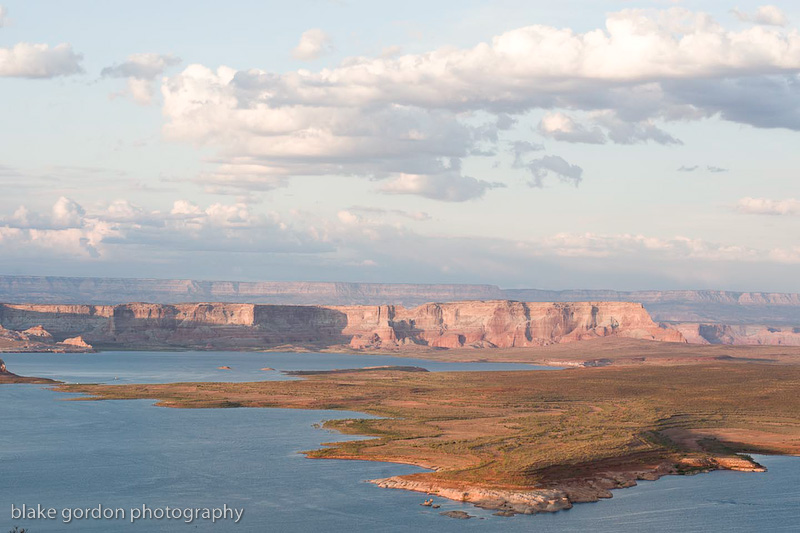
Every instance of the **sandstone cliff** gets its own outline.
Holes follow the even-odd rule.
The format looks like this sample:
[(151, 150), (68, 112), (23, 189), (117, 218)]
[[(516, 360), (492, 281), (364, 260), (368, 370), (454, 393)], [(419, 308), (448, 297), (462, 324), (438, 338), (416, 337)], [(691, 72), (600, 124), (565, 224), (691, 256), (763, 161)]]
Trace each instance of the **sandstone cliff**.
[(157, 303), (175, 303), (209, 301), (241, 303), (297, 305), (383, 305), (390, 304), (414, 306), (434, 301), (498, 300), (503, 299), (532, 302), (551, 302), (610, 301), (642, 303), (654, 319), (659, 321), (743, 324), (769, 324), (800, 325), (800, 294), (701, 290), (638, 291), (584, 290), (555, 291), (532, 289), (502, 289), (493, 285), (440, 284), (401, 284), (322, 282), (254, 282), (145, 279), (0, 276), (0, 301), (21, 301), (35, 303), (58, 303), (115, 305), (133, 301), (147, 301)]
[(538, 346), (607, 336), (685, 342), (679, 331), (657, 326), (640, 304), (612, 302), (548, 303), (527, 303), (503, 300), (427, 304), (413, 308), (392, 305), (374, 306), (296, 306), (212, 303), (166, 305), (162, 304), (134, 303), (112, 306), (12, 304), (0, 304), (0, 325), (18, 331), (40, 325), (61, 343), (76, 336), (97, 347), (156, 348), (182, 347), (189, 348), (252, 349), (289, 345), (315, 347), (346, 346), (356, 349), (396, 349), (419, 347), (452, 348), (465, 346), (480, 347), (515, 347)]

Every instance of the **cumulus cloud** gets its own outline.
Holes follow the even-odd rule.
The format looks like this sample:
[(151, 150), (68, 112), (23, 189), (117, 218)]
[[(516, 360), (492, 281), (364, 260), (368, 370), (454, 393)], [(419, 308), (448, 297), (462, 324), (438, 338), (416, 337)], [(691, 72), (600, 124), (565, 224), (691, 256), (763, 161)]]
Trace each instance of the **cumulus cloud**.
[(505, 186), (501, 183), (494, 183), (450, 172), (434, 175), (402, 174), (385, 184), (379, 191), (389, 194), (406, 194), (417, 195), (432, 199), (453, 202), (461, 202), (481, 197), (488, 190)]
[(605, 134), (597, 127), (588, 128), (583, 125), (578, 123), (571, 117), (561, 112), (551, 112), (544, 115), (538, 126), (539, 132), (543, 135), (551, 138), (555, 140), (576, 143), (603, 144), (607, 141)]
[(771, 215), (800, 215), (800, 200), (794, 199), (774, 200), (763, 198), (758, 198), (746, 197), (739, 200), (737, 207), (738, 211), (748, 214)]
[[(74, 52), (70, 44), (63, 43), (52, 47), (48, 44), (20, 42), (11, 47), (0, 47), (0, 77), (41, 78), (51, 78), (76, 74), (84, 72), (81, 66), (82, 55)], [(8, 10), (0, 4), (0, 29), (8, 23)]]
[[(165, 137), (215, 148), (219, 166), (198, 178), (207, 186), (261, 190), (282, 185), (293, 176), (349, 175), (388, 180), (387, 190), (449, 198), (437, 192), (464, 157), (494, 154), (504, 132), (518, 117), (536, 108), (550, 112), (541, 127), (548, 136), (566, 139), (627, 144), (647, 142), (680, 144), (664, 127), (672, 121), (698, 120), (714, 116), (759, 127), (783, 127), (800, 130), (800, 33), (763, 25), (729, 31), (709, 15), (674, 7), (665, 11), (627, 10), (609, 14), (604, 28), (583, 32), (538, 25), (511, 30), (470, 48), (449, 47), (418, 54), (347, 58), (338, 66), (313, 72), (305, 69), (283, 73), (192, 65), (163, 82)], [(461, 176), (475, 191), (487, 189)], [(587, 123), (579, 126), (574, 116), (586, 117)], [(569, 181), (576, 182), (576, 170), (570, 170)]]
[(329, 35), (321, 29), (316, 28), (305, 31), (301, 36), (299, 43), (292, 51), (292, 57), (305, 61), (316, 59), (331, 49), (331, 39)]
[(143, 105), (148, 105), (152, 102), (154, 90), (153, 81), (162, 75), (170, 67), (175, 66), (181, 63), (181, 59), (171, 54), (138, 53), (129, 55), (124, 62), (103, 68), (101, 72), (101, 77), (112, 78), (126, 78), (128, 83), (128, 94), (137, 102)]
[(534, 178), (529, 182), (530, 186), (539, 188), (543, 186), (544, 179), (550, 176), (554, 176), (563, 182), (570, 183), (577, 187), (582, 180), (583, 170), (580, 166), (569, 163), (560, 156), (549, 155), (530, 161), (526, 166)]
[(8, 217), (0, 218), (0, 245), (10, 256), (19, 255), (62, 256), (80, 259), (112, 260), (124, 256), (135, 263), (143, 260), (135, 250), (144, 250), (156, 257), (177, 252), (188, 253), (230, 252), (283, 254), (288, 253), (320, 253), (331, 250), (330, 245), (321, 242), (310, 227), (296, 231), (274, 214), (265, 215), (253, 213), (245, 204), (226, 204), (216, 203), (203, 207), (185, 200), (177, 200), (169, 212), (148, 210), (124, 200), (115, 200), (104, 208), (86, 209), (70, 198), (60, 197), (48, 213), (33, 212), (23, 205)]
[(180, 64), (181, 59), (170, 54), (142, 53), (132, 54), (123, 62), (104, 68), (101, 72), (102, 77), (129, 78), (133, 78), (147, 80), (152, 80), (162, 75), (167, 68), (173, 66)]
[(72, 75), (83, 72), (81, 65), (82, 55), (75, 53), (70, 44), (61, 44), (51, 47), (47, 44), (35, 44), (21, 42), (10, 48), (0, 48), (0, 77), (43, 78), (49, 78)]
[(751, 14), (735, 8), (731, 12), (740, 20), (746, 22), (753, 22), (757, 24), (765, 25), (778, 26), (782, 27), (788, 25), (788, 19), (782, 10), (776, 6), (772, 5), (765, 5), (757, 8), (755, 12)]
[(78, 203), (71, 199), (61, 196), (54, 205), (52, 211), (52, 219), (54, 226), (68, 228), (81, 226), (82, 224), (85, 211)]
[[(279, 276), (351, 279), (480, 282), (529, 285), (531, 271), (562, 284), (574, 283), (575, 276), (591, 273), (591, 283), (629, 286), (631, 276), (642, 282), (660, 280), (665, 284), (725, 283), (734, 278), (743, 285), (752, 281), (752, 272), (774, 272), (793, 280), (800, 260), (800, 247), (760, 249), (681, 236), (657, 237), (640, 234), (592, 233), (558, 233), (516, 240), (502, 237), (430, 235), (417, 232), (378, 209), (353, 207), (341, 210), (332, 217), (318, 213), (294, 212), (284, 215), (255, 213), (249, 206), (234, 203), (203, 205), (180, 199), (167, 211), (155, 211), (120, 200), (88, 209), (60, 199), (57, 208), (39, 213), (23, 208), (0, 220), (0, 265), (11, 267), (57, 260), (61, 272), (70, 265), (81, 265), (78, 271), (88, 276), (112, 269), (116, 275), (127, 275), (196, 276), (200, 272), (209, 277), (225, 278), (245, 272), (254, 279), (263, 279), (266, 264)], [(55, 212), (66, 214), (68, 223), (56, 228), (52, 219)]]

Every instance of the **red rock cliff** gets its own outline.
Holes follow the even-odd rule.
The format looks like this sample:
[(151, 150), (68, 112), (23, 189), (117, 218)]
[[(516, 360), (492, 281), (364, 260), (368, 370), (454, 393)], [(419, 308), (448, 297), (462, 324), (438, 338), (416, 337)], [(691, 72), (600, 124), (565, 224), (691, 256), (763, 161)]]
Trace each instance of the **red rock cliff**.
[(137, 303), (112, 306), (0, 304), (0, 325), (19, 330), (41, 325), (57, 339), (81, 336), (94, 346), (157, 348), (174, 347), (255, 348), (289, 344), (328, 346), (349, 344), (353, 348), (391, 349), (413, 346), (449, 348), (466, 346), (481, 347), (514, 347), (537, 346), (612, 335), (653, 340), (686, 342), (679, 331), (658, 327), (640, 304), (619, 302), (529, 303), (503, 300), (427, 304), (412, 308), (391, 305), (375, 306), (297, 306), (209, 303), (172, 305)]

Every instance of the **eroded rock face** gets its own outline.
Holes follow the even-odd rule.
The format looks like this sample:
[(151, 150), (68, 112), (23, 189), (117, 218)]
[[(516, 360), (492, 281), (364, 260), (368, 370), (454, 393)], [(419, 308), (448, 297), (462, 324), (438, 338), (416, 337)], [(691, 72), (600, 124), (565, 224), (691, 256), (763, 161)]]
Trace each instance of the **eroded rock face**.
[(347, 345), (355, 349), (402, 349), (418, 347), (457, 348), (466, 346), (480, 348), (537, 346), (609, 336), (616, 336), (666, 341), (684, 342), (683, 336), (676, 330), (658, 327), (640, 304), (621, 302), (529, 303), (504, 300), (431, 303), (412, 308), (391, 305), (371, 306), (298, 306), (208, 303), (175, 305), (136, 303), (111, 306), (0, 304), (0, 324), (16, 330), (42, 326), (57, 339), (69, 339), (72, 345), (155, 347), (227, 348), (232, 349), (290, 345), (338, 346)]
[(407, 344), (409, 339), (414, 343), (432, 347), (453, 348), (468, 346), (479, 348), (494, 347), (504, 348), (538, 346), (614, 335), (642, 339), (685, 342), (679, 332), (660, 327), (654, 323), (641, 305), (621, 302), (529, 303), (502, 300), (429, 304), (410, 309), (392, 306), (380, 306), (375, 314), (365, 316), (360, 308), (336, 308), (348, 315), (348, 326), (343, 332), (353, 335), (351, 347), (383, 348)]

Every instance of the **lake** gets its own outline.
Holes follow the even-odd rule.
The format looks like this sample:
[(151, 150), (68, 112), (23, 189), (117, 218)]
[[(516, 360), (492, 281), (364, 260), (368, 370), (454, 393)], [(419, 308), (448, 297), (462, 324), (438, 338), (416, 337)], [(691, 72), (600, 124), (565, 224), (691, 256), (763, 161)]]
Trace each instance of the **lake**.
[[(714, 472), (690, 477), (672, 476), (614, 492), (614, 498), (550, 515), (499, 517), (470, 506), (437, 498), (442, 509), (421, 508), (422, 494), (378, 488), (364, 480), (421, 471), (415, 467), (374, 462), (306, 459), (298, 451), (316, 448), (321, 442), (351, 439), (316, 427), (324, 419), (366, 416), (349, 412), (272, 409), (170, 409), (154, 407), (152, 401), (67, 402), (67, 394), (53, 392), (40, 385), (0, 385), (0, 510), (0, 532), (17, 525), (39, 531), (345, 531), (614, 531), (797, 531), (800, 519), (800, 457), (758, 457), (769, 470), (765, 473)], [(259, 370), (264, 367), (288, 370), (348, 368), (382, 365), (415, 365), (434, 371), (539, 368), (527, 365), (442, 363), (410, 358), (363, 355), (199, 352), (111, 352), (96, 354), (3, 354), (11, 372), (81, 382), (249, 381), (259, 379), (288, 379), (278, 372)], [(10, 520), (11, 505), (40, 505), (57, 509), (97, 507), (128, 509), (139, 507), (215, 508), (225, 505), (246, 510), (239, 524), (198, 520), (186, 525), (182, 520), (76, 520), (69, 524), (56, 520)], [(445, 510), (465, 510), (477, 518), (457, 520), (438, 515)], [(231, 366), (231, 371), (217, 370), (217, 366)]]

